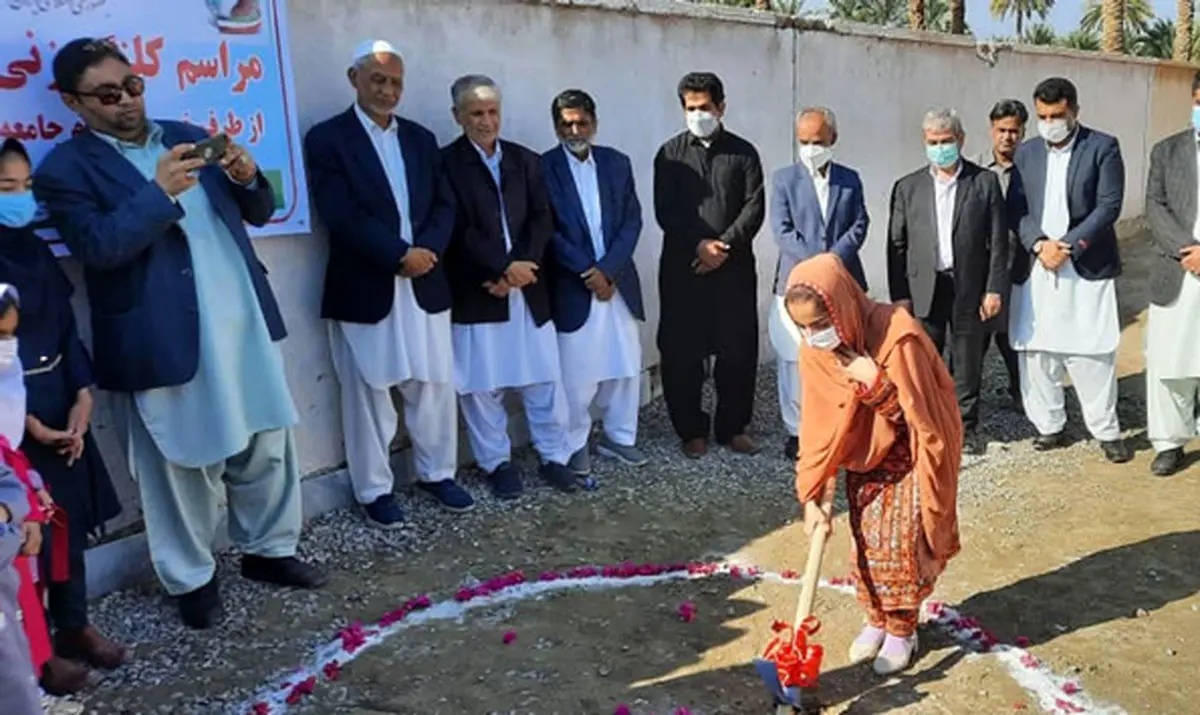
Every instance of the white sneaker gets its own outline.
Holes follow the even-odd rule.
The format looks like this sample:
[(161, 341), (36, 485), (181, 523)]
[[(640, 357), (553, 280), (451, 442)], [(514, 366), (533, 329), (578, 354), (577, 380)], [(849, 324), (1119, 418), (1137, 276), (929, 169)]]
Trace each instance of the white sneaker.
[(888, 634), (873, 663), (873, 668), (877, 675), (886, 676), (900, 672), (908, 668), (918, 648), (918, 638), (915, 633), (907, 638), (899, 638)]
[(879, 652), (884, 642), (886, 634), (884, 629), (866, 625), (858, 636), (852, 643), (849, 650), (849, 661), (851, 665), (862, 663), (875, 658)]

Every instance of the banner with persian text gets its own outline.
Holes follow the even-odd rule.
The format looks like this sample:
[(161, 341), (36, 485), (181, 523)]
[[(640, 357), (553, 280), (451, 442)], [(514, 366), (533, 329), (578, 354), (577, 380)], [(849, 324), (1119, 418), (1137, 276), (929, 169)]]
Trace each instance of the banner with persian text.
[(85, 129), (82, 123), (62, 103), (53, 83), (52, 62), (56, 48), (79, 36), (105, 37), (115, 42), (127, 56), (135, 72), (146, 79), (146, 109), (151, 118), (183, 120), (206, 128), (211, 133), (223, 132), (250, 151), (275, 190), (276, 212), (266, 227), (250, 230), (256, 236), (309, 232), (309, 209), (287, 39), (286, 0), (0, 0), (0, 136), (21, 138), (36, 164), (57, 143)]

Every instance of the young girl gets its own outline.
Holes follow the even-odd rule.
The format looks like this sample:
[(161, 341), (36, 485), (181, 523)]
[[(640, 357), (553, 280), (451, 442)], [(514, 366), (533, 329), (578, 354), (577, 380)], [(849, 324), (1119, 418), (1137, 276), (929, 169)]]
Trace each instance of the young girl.
[(867, 625), (849, 649), (851, 663), (874, 659), (874, 670), (884, 676), (907, 668), (917, 649), (916, 630), (921, 602), (931, 594), (937, 578), (960, 547), (955, 506), (963, 433), (952, 378), (920, 323), (903, 309), (871, 301), (835, 255), (824, 254), (797, 265), (789, 277), (785, 301), (789, 316), (801, 328), (800, 373), (804, 387), (797, 478), (798, 495), (804, 506), (806, 530), (829, 529), (836, 476), (844, 469), (859, 599), (867, 613)]
[[(121, 511), (110, 479), (88, 427), (92, 407), (90, 359), (80, 339), (69, 300), (73, 289), (46, 243), (30, 228), (37, 208), (30, 190), (31, 164), (21, 143), (8, 138), (0, 147), (0, 280), (15, 285), (21, 297), (21, 319), (16, 329), (28, 401), (24, 440), (19, 446), (54, 496), (65, 529), (50, 530), (43, 553), (43, 574), (57, 578), (47, 578), (50, 618), (55, 629), (55, 657), (48, 662), (41, 685), (52, 694), (66, 694), (84, 687), (88, 670), (68, 658), (106, 669), (118, 667), (125, 659), (125, 650), (105, 637), (88, 622), (84, 551), (90, 536)], [(51, 554), (62, 554), (62, 560), (51, 559)]]
[(28, 642), (22, 628), (22, 618), (19, 596), (22, 578), (14, 566), (24, 545), (23, 519), (29, 511), (26, 490), (13, 471), (0, 460), (0, 694), (6, 715), (43, 715)]

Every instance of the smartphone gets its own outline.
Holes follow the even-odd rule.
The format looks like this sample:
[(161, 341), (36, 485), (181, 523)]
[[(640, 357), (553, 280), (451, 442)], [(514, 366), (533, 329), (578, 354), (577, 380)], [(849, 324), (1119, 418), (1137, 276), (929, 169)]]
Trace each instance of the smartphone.
[(227, 150), (230, 142), (228, 136), (222, 133), (196, 143), (193, 149), (182, 155), (184, 160), (202, 159), (207, 166), (217, 163)]

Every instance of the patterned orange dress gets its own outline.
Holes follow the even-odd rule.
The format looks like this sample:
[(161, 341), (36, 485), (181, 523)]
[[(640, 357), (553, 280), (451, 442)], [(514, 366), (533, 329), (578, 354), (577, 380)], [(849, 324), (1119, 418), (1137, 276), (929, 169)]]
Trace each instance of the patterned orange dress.
[(888, 454), (876, 468), (868, 472), (846, 471), (846, 484), (851, 531), (853, 539), (852, 560), (856, 573), (857, 598), (867, 608), (869, 624), (899, 636), (909, 636), (915, 631), (921, 603), (932, 594), (937, 578), (945, 564), (932, 556), (920, 525), (920, 507), (919, 486), (914, 476), (908, 429), (898, 398), (896, 387), (881, 370), (874, 386), (857, 389), (859, 399), (896, 426), (896, 438)]

